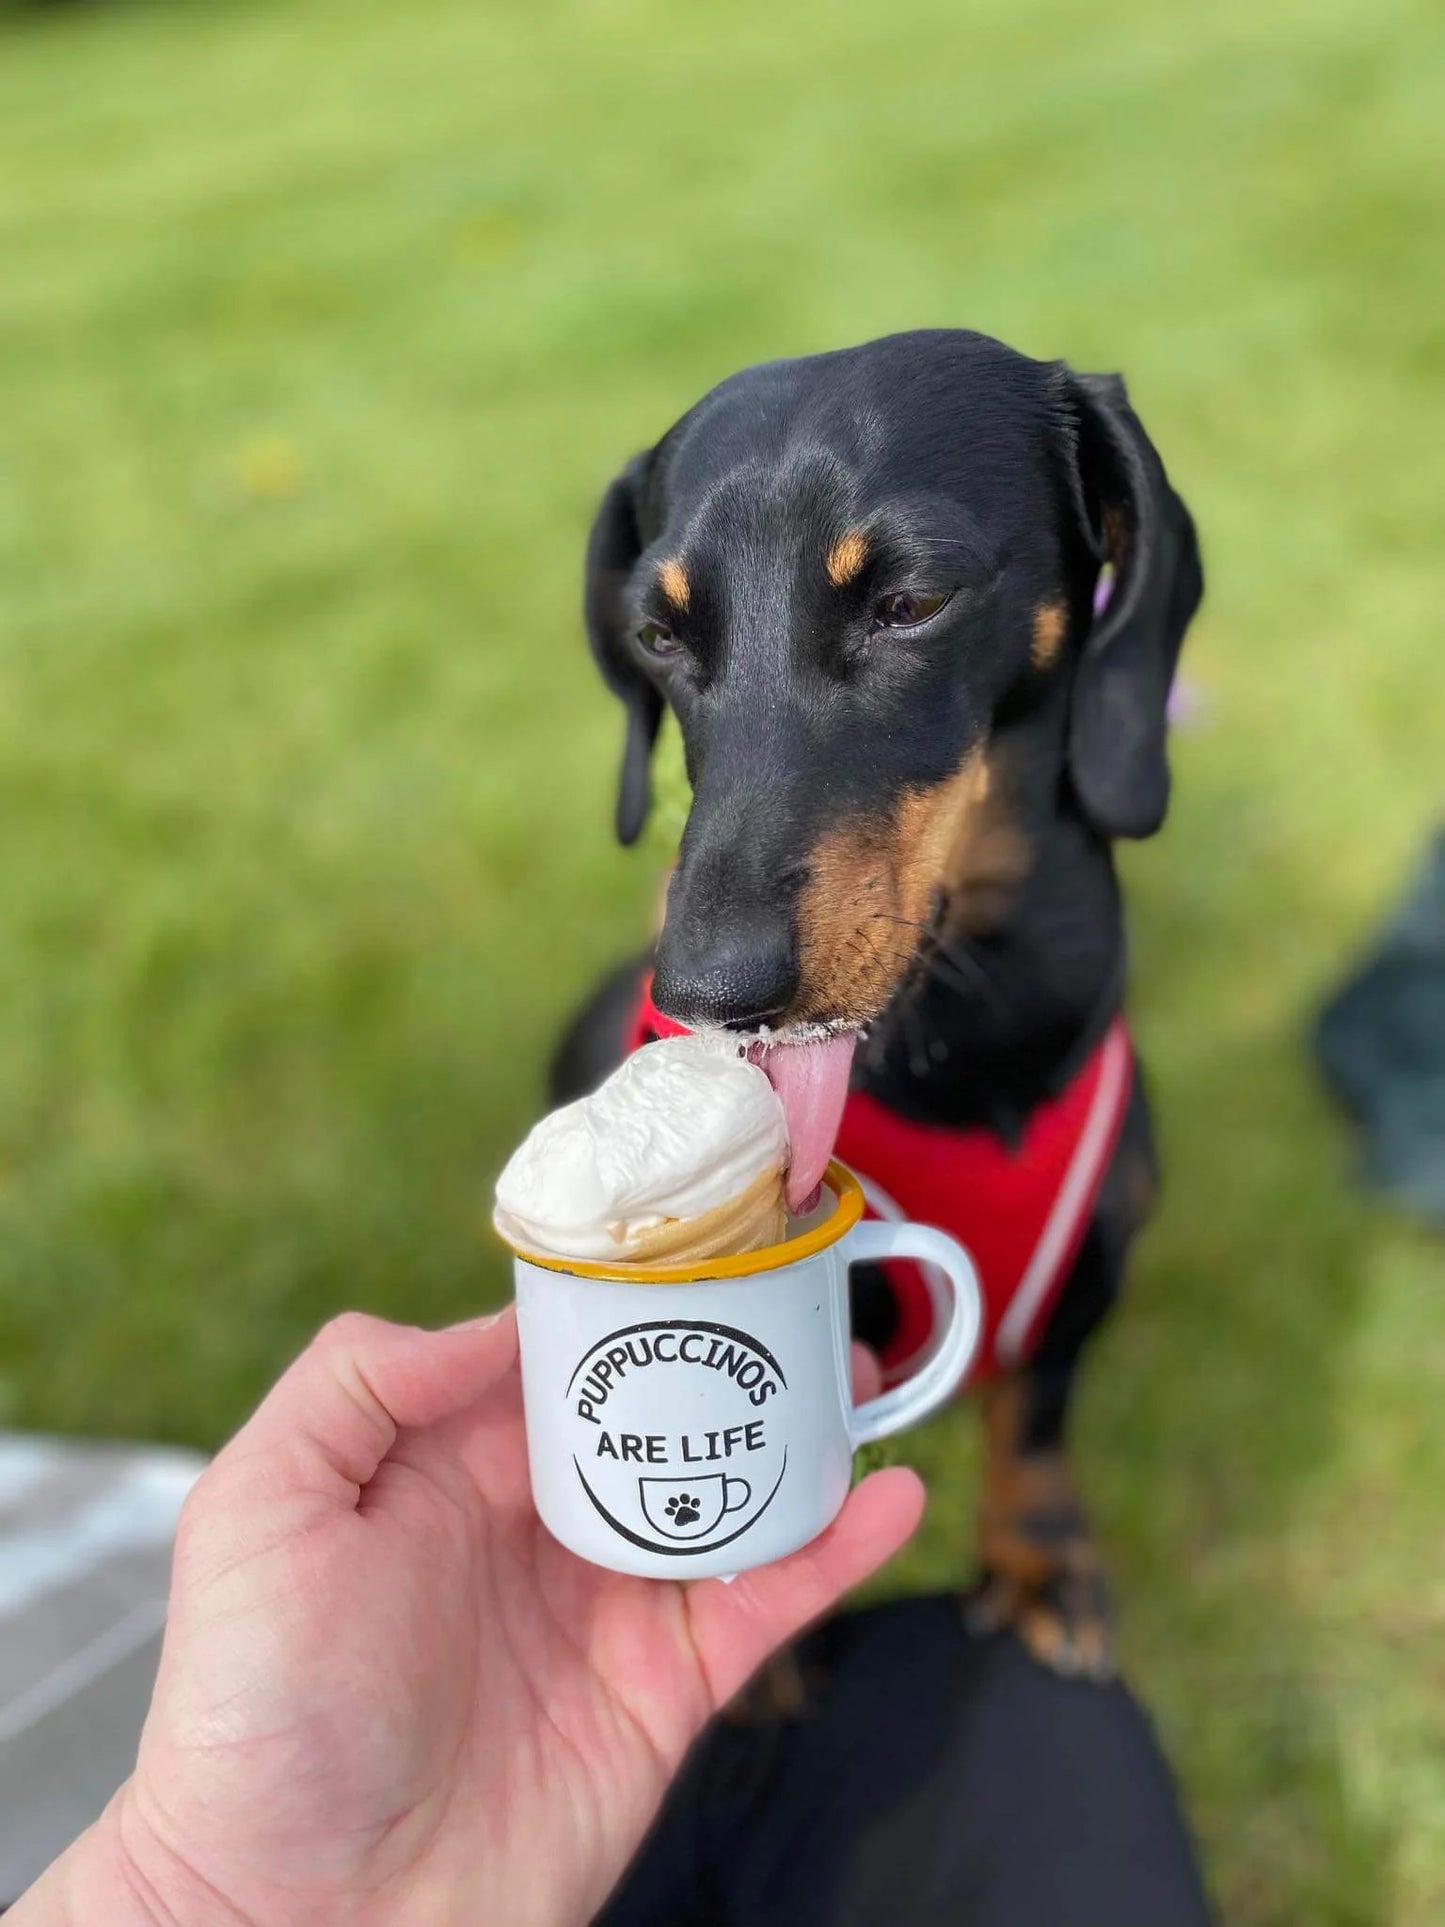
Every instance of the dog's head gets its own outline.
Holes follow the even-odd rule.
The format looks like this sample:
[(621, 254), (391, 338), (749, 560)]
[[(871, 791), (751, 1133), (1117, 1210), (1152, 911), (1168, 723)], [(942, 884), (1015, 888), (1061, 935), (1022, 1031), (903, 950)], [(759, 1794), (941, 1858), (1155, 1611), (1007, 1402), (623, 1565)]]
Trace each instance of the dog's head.
[[(1031, 842), (1048, 815), (1074, 810), (1103, 838), (1150, 835), (1167, 808), (1166, 700), (1182, 635), (1202, 592), (1193, 525), (1116, 377), (1079, 376), (970, 332), (938, 331), (893, 337), (852, 350), (749, 369), (718, 386), (608, 488), (590, 538), (586, 592), (587, 627), (603, 674), (628, 711), (617, 828), (624, 843), (637, 837), (649, 809), (649, 758), (665, 704), (678, 719), (694, 794), (657, 953), (654, 993), (660, 1008), (686, 1023), (820, 1035), (855, 1031), (882, 1013), (924, 936), (939, 920), (987, 918), (1029, 865)], [(1096, 614), (1095, 593), (1107, 563), (1110, 595)]]

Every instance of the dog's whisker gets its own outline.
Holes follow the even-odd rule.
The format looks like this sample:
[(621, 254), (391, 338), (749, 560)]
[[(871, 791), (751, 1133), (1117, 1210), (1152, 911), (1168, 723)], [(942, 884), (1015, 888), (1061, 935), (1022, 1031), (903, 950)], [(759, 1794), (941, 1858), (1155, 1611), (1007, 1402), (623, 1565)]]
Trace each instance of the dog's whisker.
[(914, 1076), (923, 1077), (929, 1073), (930, 1066), (926, 1035), (920, 1019), (907, 999), (898, 1008), (903, 1027), (910, 1069)]
[(937, 972), (947, 985), (964, 993), (977, 989), (1000, 1011), (1008, 1009), (1007, 1000), (976, 955), (945, 935), (933, 925), (883, 912), (873, 912), (872, 916), (919, 932), (922, 940), (918, 946), (919, 958), (926, 968)]
[(996, 1011), (1003, 1012), (1008, 1009), (1007, 1001), (981, 964), (970, 954), (941, 949), (928, 959), (929, 967), (937, 970), (944, 980), (960, 991), (979, 990)]

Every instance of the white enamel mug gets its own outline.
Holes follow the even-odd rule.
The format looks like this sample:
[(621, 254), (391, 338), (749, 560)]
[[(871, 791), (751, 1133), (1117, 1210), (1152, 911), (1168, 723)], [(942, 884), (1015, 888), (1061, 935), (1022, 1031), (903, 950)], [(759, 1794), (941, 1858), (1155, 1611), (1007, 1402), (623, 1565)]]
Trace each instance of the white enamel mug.
[[(851, 1486), (853, 1450), (918, 1422), (951, 1398), (966, 1373), (980, 1334), (980, 1299), (973, 1265), (953, 1238), (916, 1223), (862, 1222), (863, 1196), (851, 1172), (830, 1164), (819, 1208), (785, 1242), (754, 1253), (689, 1266), (615, 1267), (516, 1251), (515, 1284), (531, 1482), (539, 1514), (555, 1539), (595, 1565), (642, 1576), (677, 1579), (733, 1574), (777, 1559), (814, 1539), (838, 1513)], [(918, 1258), (938, 1267), (950, 1282), (951, 1312), (933, 1355), (909, 1381), (855, 1408), (851, 1400), (848, 1267), (892, 1257)]]

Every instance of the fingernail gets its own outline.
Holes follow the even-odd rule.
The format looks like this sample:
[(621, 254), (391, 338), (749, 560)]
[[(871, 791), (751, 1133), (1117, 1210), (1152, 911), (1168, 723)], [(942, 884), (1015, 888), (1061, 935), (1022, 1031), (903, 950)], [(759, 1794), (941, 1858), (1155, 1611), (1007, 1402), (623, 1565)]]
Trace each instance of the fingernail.
[(457, 1322), (442, 1329), (448, 1332), (482, 1331), (500, 1322), (511, 1308), (509, 1304), (500, 1310)]

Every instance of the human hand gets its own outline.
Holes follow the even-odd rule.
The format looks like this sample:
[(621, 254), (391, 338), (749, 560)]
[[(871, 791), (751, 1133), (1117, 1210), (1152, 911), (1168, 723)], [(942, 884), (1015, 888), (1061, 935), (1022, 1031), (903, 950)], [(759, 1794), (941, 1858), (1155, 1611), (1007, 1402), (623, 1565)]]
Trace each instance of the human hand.
[(838, 1520), (812, 1545), (767, 1569), (687, 1586), (615, 1575), (581, 1562), (551, 1539), (536, 1515), (528, 1483), (514, 1315), (432, 1334), (349, 1313), (323, 1330), (200, 1479), (182, 1514), (161, 1668), (134, 1775), (97, 1824), (14, 1911), (15, 1927), (56, 1927), (63, 1922), (223, 1927), (412, 1927), (487, 1921), (522, 1927), (585, 1922), (601, 1904), (644, 1834), (690, 1741), (775, 1647), (893, 1553), (917, 1524), (923, 1498), (917, 1477), (901, 1467), (873, 1474), (852, 1492)]

